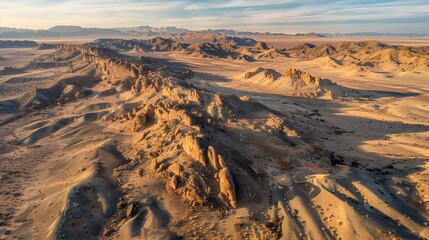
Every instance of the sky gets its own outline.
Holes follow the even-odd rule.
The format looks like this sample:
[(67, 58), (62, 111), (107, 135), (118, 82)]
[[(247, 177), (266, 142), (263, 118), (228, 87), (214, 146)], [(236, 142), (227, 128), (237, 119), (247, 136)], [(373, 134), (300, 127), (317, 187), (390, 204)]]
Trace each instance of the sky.
[(0, 0), (0, 26), (36, 29), (46, 29), (56, 25), (78, 25), (84, 27), (129, 27), (145, 25), (157, 27), (173, 26), (187, 28), (193, 30), (225, 28), (245, 31), (276, 32), (288, 33), (309, 32), (329, 33), (370, 32), (419, 33), (429, 33), (429, 0), (363, 0), (359, 1), (351, 0), (218, 0), (175, 0), (171, 1), (157, 0), (16, 0)]

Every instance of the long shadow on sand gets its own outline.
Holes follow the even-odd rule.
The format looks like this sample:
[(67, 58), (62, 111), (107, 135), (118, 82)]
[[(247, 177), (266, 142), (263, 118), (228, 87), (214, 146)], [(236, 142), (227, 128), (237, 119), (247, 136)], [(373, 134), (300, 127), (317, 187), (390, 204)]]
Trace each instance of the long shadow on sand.
[[(422, 166), (429, 161), (427, 157), (422, 155), (417, 155), (413, 157), (400, 155), (383, 155), (372, 152), (364, 151), (361, 146), (371, 141), (378, 141), (385, 140), (396, 134), (417, 134), (429, 131), (429, 126), (420, 124), (410, 124), (397, 121), (384, 121), (362, 117), (344, 116), (344, 110), (347, 101), (353, 101), (350, 99), (324, 100), (257, 92), (249, 90), (240, 90), (233, 87), (226, 87), (219, 84), (230, 81), (222, 76), (196, 72), (196, 76), (191, 82), (195, 85), (205, 88), (209, 91), (240, 96), (247, 96), (273, 110), (287, 119), (291, 129), (295, 130), (308, 143), (322, 146), (329, 154), (333, 165), (338, 164), (348, 165), (357, 176), (364, 175), (377, 180), (378, 188), (369, 183), (365, 186), (382, 199), (390, 203), (393, 208), (404, 216), (408, 216), (417, 223), (422, 224), (427, 221), (428, 211), (421, 206), (416, 199), (396, 196), (392, 187), (394, 183), (393, 178), (405, 178), (410, 175), (425, 170)], [(350, 89), (367, 97), (357, 100), (352, 100), (358, 103), (367, 104), (381, 98), (403, 98), (419, 96), (419, 93), (354, 89)], [(391, 226), (396, 226), (395, 221), (378, 209), (372, 209), (370, 215), (373, 220), (380, 221), (389, 221)], [(161, 58), (149, 58), (161, 64), (177, 68), (193, 69), (190, 65)], [(396, 232), (406, 238), (417, 237), (404, 227), (396, 227), (400, 233)], [(344, 187), (354, 188), (351, 182), (362, 180), (353, 178), (348, 182), (340, 182)], [(355, 202), (344, 196), (338, 196), (352, 206)], [(405, 183), (411, 185), (410, 196), (418, 196), (411, 183)], [(363, 214), (368, 214), (364, 208), (355, 208)], [(337, 127), (336, 123), (346, 123)], [(341, 146), (338, 152), (335, 146)], [(364, 198), (359, 201), (365, 202)]]
[[(332, 193), (338, 199), (337, 203), (345, 203), (349, 206), (353, 206), (359, 216), (365, 216), (370, 219), (367, 223), (376, 222), (378, 226), (384, 223), (395, 232), (398, 237), (408, 239), (417, 239), (419, 235), (412, 232), (405, 226), (396, 224), (397, 219), (393, 219), (381, 209), (374, 208), (368, 210), (367, 199), (361, 194), (353, 183), (358, 183), (368, 188), (367, 193), (377, 195), (379, 199), (389, 203), (402, 216), (406, 216), (419, 225), (423, 225), (428, 218), (428, 212), (410, 198), (395, 196), (393, 177), (404, 178), (410, 174), (421, 172), (425, 169), (421, 166), (429, 160), (424, 157), (418, 156), (411, 158), (404, 156), (388, 156), (366, 151), (359, 147), (369, 141), (388, 139), (392, 134), (419, 133), (429, 131), (429, 125), (409, 124), (399, 122), (383, 121), (359, 117), (340, 115), (350, 99), (338, 100), (327, 100), (293, 97), (277, 94), (264, 93), (247, 90), (240, 90), (226, 84), (230, 81), (221, 76), (206, 73), (196, 72), (194, 78), (188, 82), (200, 88), (218, 93), (239, 96), (248, 96), (255, 101), (270, 109), (275, 113), (284, 117), (289, 128), (295, 130), (302, 139), (309, 144), (320, 145), (330, 158), (332, 165), (346, 165), (351, 167), (347, 174), (349, 178), (339, 178), (336, 184), (356, 194), (354, 200), (339, 192)], [(313, 184), (311, 192), (305, 184), (298, 183), (291, 189), (277, 189), (270, 201), (272, 205), (277, 200), (286, 204), (295, 198), (300, 198), (304, 204), (303, 208), (315, 216), (319, 215), (317, 209), (312, 207), (312, 200), (327, 189)], [(366, 91), (353, 89), (376, 97), (358, 101), (370, 101), (380, 97), (403, 98), (415, 96), (419, 94), (382, 91)], [(148, 60), (160, 67), (167, 65), (172, 68), (178, 68), (193, 69), (191, 65), (171, 61), (167, 59), (149, 57)], [(251, 172), (251, 166), (246, 160), (235, 164), (231, 170), (236, 177), (241, 173)], [(321, 217), (313, 220), (319, 229), (328, 229), (326, 222)], [(156, 215), (164, 216), (159, 223), (163, 227), (168, 225), (168, 216), (162, 212)], [(405, 185), (410, 187), (408, 196), (416, 196), (415, 187), (410, 183), (403, 181)], [(143, 219), (137, 219), (137, 230), (142, 229)], [(326, 239), (332, 239), (336, 238), (330, 231), (326, 231)], [(251, 129), (245, 129), (242, 134), (247, 135), (255, 134)], [(297, 225), (305, 231), (306, 224), (302, 224), (294, 218)], [(225, 141), (226, 135), (219, 135), (217, 142)], [(286, 138), (281, 140), (279, 144), (292, 144)], [(247, 120), (261, 115), (251, 112)], [(248, 182), (242, 182), (235, 187), (248, 186)], [(268, 189), (268, 182), (264, 182), (263, 188)], [(406, 167), (398, 167), (401, 163), (406, 163)], [(278, 170), (288, 174), (289, 170)], [(269, 161), (269, 159), (262, 159), (259, 161)], [(156, 208), (153, 212), (162, 210)], [(261, 134), (261, 139), (266, 135)], [(294, 193), (286, 196), (290, 192)]]
[[(374, 91), (351, 89), (367, 96), (357, 100), (347, 99), (327, 100), (297, 97), (238, 89), (238, 85), (221, 76), (202, 72), (195, 72), (195, 77), (187, 82), (211, 92), (239, 96), (248, 96), (255, 101), (270, 109), (275, 113), (284, 117), (289, 128), (295, 130), (300, 138), (307, 143), (320, 146), (330, 158), (332, 165), (349, 168), (346, 178), (339, 177), (335, 179), (337, 185), (353, 193), (354, 199), (340, 192), (331, 193), (337, 198), (336, 202), (353, 207), (360, 217), (369, 219), (364, 224), (374, 224), (381, 229), (392, 229), (396, 236), (406, 239), (419, 239), (419, 233), (415, 233), (408, 227), (398, 223), (400, 220), (392, 218), (392, 213), (382, 207), (378, 208), (375, 202), (369, 204), (368, 195), (375, 195), (379, 201), (388, 204), (401, 220), (406, 222), (410, 219), (419, 226), (423, 226), (428, 220), (429, 213), (420, 203), (415, 184), (405, 179), (411, 174), (421, 173), (426, 169), (422, 166), (428, 162), (428, 158), (421, 155), (411, 156), (379, 154), (375, 152), (366, 151), (361, 147), (367, 143), (385, 140), (396, 134), (416, 134), (429, 131), (429, 125), (411, 124), (395, 121), (385, 121), (361, 117), (347, 116), (343, 114), (348, 101), (365, 104), (384, 98), (401, 98), (414, 97), (420, 94), (409, 92)], [(311, 191), (303, 184), (298, 183), (291, 189), (280, 189), (275, 191), (270, 204), (277, 200), (282, 202), (286, 205), (293, 199), (300, 198), (312, 216), (318, 216), (318, 212), (311, 205), (314, 198), (327, 190), (320, 186), (312, 185)], [(193, 70), (193, 65), (150, 56), (143, 59), (159, 67), (181, 68)], [(243, 169), (250, 168), (249, 162), (236, 163), (237, 168), (231, 170), (235, 176), (239, 176)], [(407, 195), (403, 196), (396, 194), (398, 183), (395, 179), (402, 179), (400, 185), (409, 189)], [(327, 222), (321, 219), (314, 220), (319, 229), (328, 229)], [(330, 232), (326, 231), (327, 239), (336, 238)], [(255, 134), (250, 130), (243, 130), (243, 135)], [(365, 194), (360, 193), (359, 184), (365, 188)], [(306, 228), (298, 220), (294, 220), (299, 227)], [(237, 188), (249, 183), (235, 184)], [(284, 144), (289, 144), (288, 139), (284, 139)], [(289, 170), (279, 170), (287, 174)], [(135, 59), (139, 56), (127, 56)], [(260, 187), (267, 189), (266, 185)]]

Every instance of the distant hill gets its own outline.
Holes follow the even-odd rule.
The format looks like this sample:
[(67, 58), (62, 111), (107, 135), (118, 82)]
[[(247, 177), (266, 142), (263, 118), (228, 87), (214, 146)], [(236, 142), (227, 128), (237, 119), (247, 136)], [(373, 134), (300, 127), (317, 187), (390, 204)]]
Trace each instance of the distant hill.
[(264, 59), (282, 57), (286, 55), (275, 49), (270, 49), (265, 42), (259, 42), (247, 37), (227, 36), (220, 34), (192, 34), (195, 35), (209, 35), (214, 37), (211, 42), (196, 42), (191, 44), (187, 43), (182, 43), (171, 38), (165, 38), (158, 36), (152, 39), (145, 40), (139, 39), (128, 40), (120, 39), (98, 39), (90, 43), (85, 44), (86, 47), (100, 47), (122, 51), (151, 52), (174, 52), (178, 54), (186, 54), (194, 56), (198, 56), (208, 58), (220, 58), (233, 60), (254, 61), (258, 59)]
[(40, 45), (37, 42), (33, 41), (14, 41), (8, 40), (4, 41), (0, 40), (0, 48), (27, 48), (36, 47)]
[[(33, 30), (31, 29), (23, 29), (4, 27), (0, 27), (0, 38), (6, 39), (23, 38), (61, 38), (86, 37), (110, 37), (114, 38), (127, 37), (137, 37), (152, 36), (186, 34), (188, 33), (203, 34), (221, 34), (229, 36), (260, 35), (276, 35), (295, 36), (294, 34), (273, 33), (265, 32), (267, 33), (244, 31), (239, 31), (227, 29), (211, 29), (196, 31), (189, 30), (189, 29), (173, 27), (162, 27), (160, 28), (148, 26), (127, 27), (111, 28), (85, 28), (83, 27), (70, 25), (70, 26), (61, 25), (46, 29)], [(323, 37), (323, 35), (316, 33), (303, 33), (301, 34), (297, 34), (296, 36), (304, 36)]]
[(228, 36), (242, 36), (261, 35), (286, 36), (309, 37), (337, 37), (370, 36), (375, 37), (380, 36), (393, 37), (397, 36), (416, 37), (427, 37), (429, 34), (413, 34), (383, 33), (365, 32), (340, 34), (318, 33), (314, 32), (293, 34), (262, 32), (240, 31), (228, 29), (211, 29), (195, 31), (183, 28), (171, 27), (160, 27), (160, 28), (148, 26), (127, 27), (109, 28), (86, 28), (78, 26), (72, 26), (60, 25), (47, 29), (43, 29), (35, 30), (4, 27), (0, 27), (0, 38), (5, 39), (26, 38), (59, 38), (88, 37), (93, 37), (97, 38), (106, 37), (114, 38), (129, 37), (142, 37), (159, 36), (174, 37), (177, 35), (193, 33), (196, 34), (220, 34)]
[(112, 29), (92, 28), (84, 28), (77, 26), (56, 26), (46, 30), (40, 30), (20, 29), (12, 28), (0, 27), (0, 38), (6, 39), (17, 38), (44, 38), (67, 37), (77, 37), (100, 36), (126, 36), (126, 34), (120, 31)]
[(341, 67), (346, 67), (351, 70), (365, 71), (367, 70), (396, 71), (421, 71), (425, 72), (429, 71), (429, 47), (410, 47), (398, 45), (391, 45), (375, 41), (363, 41), (359, 42), (341, 42), (321, 45), (317, 46), (310, 44), (303, 44), (287, 50), (284, 52), (290, 57), (296, 57), (311, 60), (316, 60), (320, 64), (336, 68)]
[(67, 26), (61, 25), (59, 26), (55, 26), (49, 29), (48, 30), (48, 31), (70, 33), (79, 32), (83, 30), (83, 28), (79, 26), (71, 26), (73, 25)]
[(327, 37), (323, 34), (315, 33), (316, 32), (311, 32), (309, 33), (301, 33), (295, 34), (295, 36), (308, 37)]
[(127, 34), (135, 35), (144, 34), (148, 35), (167, 34), (173, 34), (182, 33), (193, 32), (190, 30), (182, 28), (170, 27), (163, 27), (159, 28), (148, 26), (137, 26), (139, 27), (121, 28), (114, 28), (114, 30), (117, 30)]
[(31, 30), (25, 29), (12, 28), (8, 27), (0, 27), (0, 33), (7, 32), (24, 32), (29, 31)]
[(368, 32), (358, 32), (354, 33), (341, 33), (343, 34), (338, 33), (336, 34), (322, 33), (322, 35), (329, 37), (429, 37), (429, 34), (425, 34), (407, 33), (386, 33)]

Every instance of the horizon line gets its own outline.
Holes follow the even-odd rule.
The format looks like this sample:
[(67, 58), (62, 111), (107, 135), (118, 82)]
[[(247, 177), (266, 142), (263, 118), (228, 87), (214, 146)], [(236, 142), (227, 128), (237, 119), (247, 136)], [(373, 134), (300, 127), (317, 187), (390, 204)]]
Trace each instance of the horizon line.
[(160, 27), (148, 25), (136, 25), (127, 27), (125, 26), (100, 27), (92, 26), (86, 26), (70, 24), (57, 24), (59, 25), (54, 25), (50, 27), (44, 28), (32, 28), (4, 26), (0, 26), (0, 28), (8, 28), (20, 30), (28, 30), (37, 31), (44, 30), (46, 31), (52, 28), (57, 27), (79, 27), (85, 29), (102, 29), (111, 30), (125, 28), (129, 28), (148, 27), (161, 29), (162, 28), (174, 28), (187, 30), (193, 32), (212, 30), (214, 31), (218, 30), (222, 30), (242, 32), (260, 33), (279, 34), (306, 34), (311, 33), (322, 34), (339, 35), (350, 34), (365, 33), (388, 34), (394, 34), (413, 35), (411, 34), (420, 35), (429, 35), (429, 32), (425, 33), (411, 32), (396, 32), (388, 31), (384, 32), (380, 31), (366, 31), (344, 32), (335, 32), (337, 33), (327, 32), (304, 31), (298, 32), (277, 32), (263, 31), (243, 30), (239, 30), (232, 28), (203, 28), (196, 30), (195, 28), (179, 27), (172, 25), (158, 26)]

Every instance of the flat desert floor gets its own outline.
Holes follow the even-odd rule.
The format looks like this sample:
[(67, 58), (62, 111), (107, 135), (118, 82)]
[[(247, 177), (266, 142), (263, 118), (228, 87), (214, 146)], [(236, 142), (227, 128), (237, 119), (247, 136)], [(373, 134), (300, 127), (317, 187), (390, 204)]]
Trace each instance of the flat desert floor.
[[(10, 66), (21, 71), (0, 74), (0, 235), (0, 239), (96, 239), (175, 239), (406, 239), (429, 238), (429, 71), (362, 71), (323, 64), (320, 59), (306, 60), (284, 56), (251, 61), (201, 57), (174, 52), (156, 52), (119, 51), (120, 57), (130, 62), (144, 61), (155, 75), (139, 78), (145, 67), (137, 67), (139, 74), (120, 69), (121, 61), (108, 61), (91, 51), (65, 48), (61, 49), (36, 50), (27, 48), (0, 49), (0, 69)], [(293, 68), (333, 82), (355, 95), (309, 97), (289, 94), (283, 89), (243, 80), (243, 74), (258, 69), (272, 69), (283, 74)], [(316, 45), (357, 39), (257, 37), (251, 37), (276, 48), (289, 48), (305, 42)], [(383, 38), (375, 40), (395, 45), (426, 46), (428, 39)], [(167, 75), (178, 76), (176, 80), (163, 80)], [(177, 119), (167, 112), (177, 112)], [(190, 69), (192, 76), (185, 75)]]

